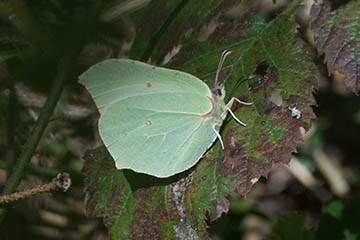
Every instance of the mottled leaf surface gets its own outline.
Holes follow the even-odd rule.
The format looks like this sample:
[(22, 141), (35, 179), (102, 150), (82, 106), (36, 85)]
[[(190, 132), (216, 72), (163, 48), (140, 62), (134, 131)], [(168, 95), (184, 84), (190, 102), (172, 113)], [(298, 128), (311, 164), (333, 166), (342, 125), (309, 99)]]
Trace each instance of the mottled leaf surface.
[[(281, 17), (269, 23), (265, 23), (261, 17), (249, 15), (233, 20), (227, 20), (218, 26), (207, 41), (199, 42), (194, 38), (190, 38), (183, 42), (183, 47), (167, 66), (176, 69), (191, 73), (212, 86), (219, 58), (224, 48), (234, 51), (226, 60), (220, 77), (225, 83), (227, 98), (233, 97), (255, 103), (249, 107), (236, 104), (232, 108), (239, 119), (246, 123), (247, 127), (240, 126), (229, 116), (224, 123), (221, 132), (225, 145), (223, 152), (218, 141), (195, 167), (183, 173), (167, 179), (159, 179), (129, 171), (115, 170), (113, 161), (103, 147), (90, 151), (87, 155), (84, 169), (86, 189), (87, 213), (93, 216), (102, 216), (113, 239), (208, 239), (207, 228), (207, 220), (213, 221), (229, 210), (228, 194), (246, 195), (254, 183), (262, 176), (267, 176), (273, 164), (287, 164), (291, 157), (291, 153), (296, 151), (296, 143), (302, 140), (300, 129), (309, 130), (311, 121), (315, 116), (311, 107), (315, 102), (312, 94), (317, 87), (317, 70), (308, 55), (305, 45), (297, 36), (296, 26), (288, 17)], [(289, 108), (300, 110), (301, 115), (299, 119), (293, 117)], [(157, 44), (152, 51), (154, 55), (160, 56), (162, 49)]]
[(330, 0), (324, 0), (322, 4), (319, 3), (313, 6), (311, 13), (312, 17), (311, 22), (318, 52), (325, 55), (325, 60), (329, 73), (335, 74), (339, 77), (344, 80), (345, 86), (353, 92), (358, 94), (360, 89), (360, 7), (360, 1), (353, 1), (343, 7), (338, 9), (335, 11), (331, 11)]
[[(234, 96), (244, 101), (249, 101), (254, 103), (252, 107), (238, 105), (233, 108), (240, 119), (248, 124), (247, 128), (240, 126), (229, 117), (229, 123), (225, 125), (223, 132), (225, 147), (225, 151), (221, 151), (218, 145), (198, 164), (192, 182), (188, 185), (185, 198), (188, 209), (192, 214), (191, 218), (195, 225), (201, 223), (205, 217), (202, 213), (207, 212), (212, 220), (219, 217), (222, 213), (227, 211), (227, 201), (224, 197), (231, 193), (236, 192), (241, 195), (246, 195), (254, 183), (262, 176), (267, 176), (272, 166), (278, 163), (286, 164), (290, 161), (291, 153), (296, 151), (296, 143), (302, 140), (300, 128), (309, 129), (310, 125), (310, 120), (316, 118), (310, 105), (316, 105), (312, 94), (317, 85), (317, 71), (307, 54), (303, 43), (295, 35), (295, 24), (285, 17), (278, 19), (269, 25), (265, 25), (260, 17), (254, 17), (250, 19), (242, 19), (241, 24), (236, 20), (226, 24), (216, 30), (207, 44), (190, 43), (171, 64), (182, 64), (181, 70), (198, 75), (202, 79), (212, 80), (216, 69), (216, 59), (215, 55), (219, 55), (223, 48), (228, 48), (234, 51), (225, 62), (223, 77), (226, 81), (227, 97)], [(282, 104), (277, 106), (271, 98), (276, 92), (280, 92)], [(294, 107), (301, 112), (301, 119), (293, 118), (289, 109)], [(188, 57), (190, 51), (193, 57)], [(228, 31), (233, 33), (227, 36)], [(189, 58), (189, 61), (183, 60)]]
[(99, 216), (103, 217), (105, 225), (109, 228), (109, 232), (113, 239), (175, 239), (174, 234), (174, 227), (178, 221), (178, 216), (174, 206), (172, 206), (168, 198), (169, 184), (172, 182), (168, 179), (160, 179), (142, 174), (138, 174), (128, 170), (120, 171), (115, 168), (114, 162), (104, 146), (88, 152), (85, 157), (85, 166), (83, 170), (86, 185), (85, 192), (86, 214), (89, 216)]

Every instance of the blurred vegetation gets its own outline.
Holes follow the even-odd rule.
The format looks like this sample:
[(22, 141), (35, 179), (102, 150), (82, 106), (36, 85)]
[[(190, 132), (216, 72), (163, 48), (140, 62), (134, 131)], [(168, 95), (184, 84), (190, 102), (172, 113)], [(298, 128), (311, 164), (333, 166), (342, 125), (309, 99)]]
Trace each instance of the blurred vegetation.
[[(30, 188), (48, 182), (59, 172), (69, 172), (74, 183), (67, 193), (57, 192), (44, 194), (1, 206), (2, 221), (0, 227), (0, 239), (110, 239), (101, 219), (85, 217), (84, 213), (83, 178), (81, 174), (84, 152), (101, 144), (97, 131), (96, 121), (98, 115), (84, 88), (77, 83), (77, 77), (91, 65), (106, 58), (127, 56), (136, 31), (135, 27), (126, 14), (141, 8), (140, 1), (133, 1), (134, 6), (123, 5), (128, 1), (57, 1), (2, 1), (0, 5), (0, 129), (0, 186), (3, 194)], [(360, 99), (345, 88), (343, 82), (335, 75), (329, 76), (322, 58), (317, 57), (308, 23), (309, 5), (305, 0), (306, 4), (299, 8), (294, 17), (298, 23), (302, 37), (313, 49), (313, 56), (321, 73), (320, 88), (316, 95), (318, 106), (314, 110), (318, 117), (300, 145), (289, 166), (276, 166), (268, 177), (259, 181), (245, 198), (230, 196), (230, 212), (210, 225), (209, 231), (213, 239), (292, 239), (289, 234), (298, 233), (299, 239), (359, 239), (359, 175), (358, 150), (360, 143), (358, 136), (360, 132)], [(260, 13), (268, 22), (283, 11), (292, 1), (242, 1), (238, 9)], [(33, 145), (29, 145), (29, 137), (37, 132)], [(335, 1), (334, 10), (346, 3), (342, 1)], [(35, 149), (35, 153), (31, 154), (30, 148)], [(23, 158), (22, 164), (16, 161)], [(52, 96), (52, 105), (48, 102)]]

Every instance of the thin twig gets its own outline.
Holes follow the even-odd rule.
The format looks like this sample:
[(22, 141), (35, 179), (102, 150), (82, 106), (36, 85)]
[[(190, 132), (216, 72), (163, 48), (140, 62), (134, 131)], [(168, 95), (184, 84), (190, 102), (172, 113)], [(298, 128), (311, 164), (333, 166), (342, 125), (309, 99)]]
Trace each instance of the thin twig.
[(8, 195), (0, 196), (0, 204), (3, 204), (8, 203), (13, 201), (17, 201), (36, 194), (41, 193), (47, 192), (59, 189), (63, 191), (67, 191), (71, 185), (71, 180), (69, 174), (65, 173), (59, 173), (51, 182), (31, 189), (20, 192), (18, 192)]
[(8, 203), (13, 201), (17, 201), (22, 199), (39, 193), (48, 192), (54, 189), (55, 189), (56, 185), (55, 186), (56, 178), (54, 178), (51, 182), (31, 189), (20, 192), (18, 192), (8, 195), (0, 196), (0, 204)]
[[(20, 155), (17, 160), (15, 167), (8, 180), (3, 191), (3, 196), (11, 193), (15, 190), (19, 183), (22, 175), (25, 168), (29, 162), (38, 144), (46, 126), (52, 114), (58, 100), (60, 96), (71, 69), (72, 65), (68, 64), (68, 66), (61, 68), (59, 73), (54, 82), (54, 84), (49, 94), (49, 96), (44, 107), (41, 112), (39, 117), (25, 145), (24, 150)], [(63, 60), (67, 59), (67, 61), (72, 63), (74, 60), (69, 59), (71, 55), (66, 55)], [(0, 213), (1, 216), (1, 210)]]

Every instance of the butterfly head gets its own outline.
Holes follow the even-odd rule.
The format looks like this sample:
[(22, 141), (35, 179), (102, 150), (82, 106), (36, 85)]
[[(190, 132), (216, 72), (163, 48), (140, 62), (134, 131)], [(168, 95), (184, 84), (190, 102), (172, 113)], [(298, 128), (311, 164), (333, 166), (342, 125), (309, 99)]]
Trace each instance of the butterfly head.
[(223, 84), (223, 83), (218, 86), (216, 86), (213, 90), (212, 88), (212, 92), (213, 98), (217, 98), (215, 99), (219, 100), (223, 101), (225, 98), (225, 88)]

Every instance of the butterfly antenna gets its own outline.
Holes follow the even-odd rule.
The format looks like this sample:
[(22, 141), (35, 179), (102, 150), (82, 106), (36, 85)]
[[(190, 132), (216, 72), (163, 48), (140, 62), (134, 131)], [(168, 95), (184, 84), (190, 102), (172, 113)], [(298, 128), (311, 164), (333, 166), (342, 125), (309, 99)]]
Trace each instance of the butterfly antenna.
[(222, 53), (219, 63), (216, 73), (216, 75), (214, 83), (214, 88), (218, 88), (219, 87), (218, 82), (219, 73), (220, 73), (222, 66), (227, 56), (233, 52), (229, 50), (224, 50)]

